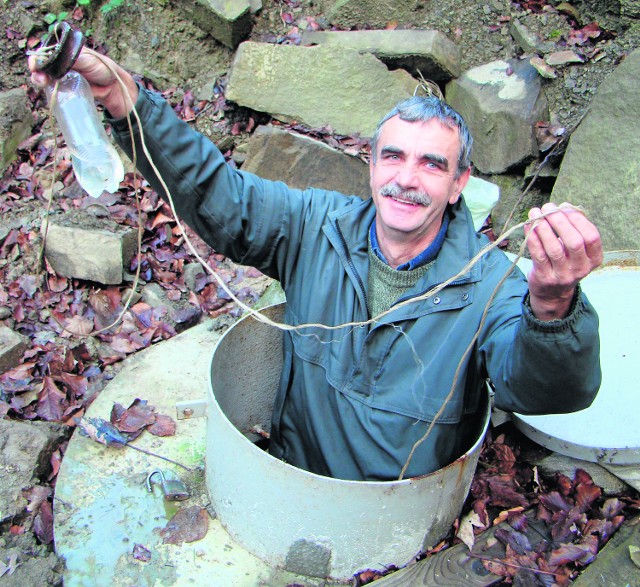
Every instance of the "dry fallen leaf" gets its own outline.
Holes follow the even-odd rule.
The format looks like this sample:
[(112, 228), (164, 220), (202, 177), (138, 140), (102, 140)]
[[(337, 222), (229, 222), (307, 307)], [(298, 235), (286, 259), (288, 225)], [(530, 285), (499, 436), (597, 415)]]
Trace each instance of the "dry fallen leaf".
[(456, 536), (471, 550), (475, 543), (474, 526), (478, 528), (484, 528), (484, 526), (479, 515), (475, 511), (471, 510), (468, 514), (461, 518), (459, 528)]
[(185, 542), (190, 543), (201, 539), (206, 535), (208, 528), (209, 516), (206, 509), (198, 506), (193, 506), (181, 509), (175, 515), (159, 533), (163, 538), (163, 543), (170, 544), (180, 545)]

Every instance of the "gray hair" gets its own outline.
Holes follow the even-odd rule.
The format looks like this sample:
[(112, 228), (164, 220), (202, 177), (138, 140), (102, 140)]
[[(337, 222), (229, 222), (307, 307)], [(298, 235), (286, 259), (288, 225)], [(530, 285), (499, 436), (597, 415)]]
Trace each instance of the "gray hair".
[(466, 124), (461, 115), (446, 103), (435, 96), (422, 97), (414, 96), (397, 104), (379, 123), (372, 138), (371, 153), (373, 163), (376, 163), (377, 154), (376, 150), (382, 127), (386, 121), (397, 115), (403, 120), (410, 122), (427, 122), (435, 118), (445, 125), (450, 128), (457, 128), (460, 142), (460, 148), (458, 156), (456, 177), (458, 177), (471, 166), (471, 153), (473, 140)]

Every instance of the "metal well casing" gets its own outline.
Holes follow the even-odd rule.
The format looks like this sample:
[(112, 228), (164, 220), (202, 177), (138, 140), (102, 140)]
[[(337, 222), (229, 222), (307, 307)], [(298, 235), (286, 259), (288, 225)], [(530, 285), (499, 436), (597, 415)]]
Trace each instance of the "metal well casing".
[[(252, 443), (259, 437), (250, 432), (255, 426), (270, 430), (271, 410), (282, 367), (282, 332), (249, 316), (239, 321), (222, 336), (213, 352), (206, 445), (206, 485), (218, 519), (230, 535), (249, 551), (271, 565), (308, 576), (348, 579), (359, 570), (393, 564), (399, 566), (406, 564), (424, 547), (434, 546), (449, 531), (467, 496), (490, 415), (488, 401), (481, 431), (473, 447), (452, 464), (429, 475), (401, 481), (379, 482), (346, 481), (321, 476), (299, 469), (274, 458)], [(275, 305), (262, 312), (273, 320), (281, 321), (284, 305)]]

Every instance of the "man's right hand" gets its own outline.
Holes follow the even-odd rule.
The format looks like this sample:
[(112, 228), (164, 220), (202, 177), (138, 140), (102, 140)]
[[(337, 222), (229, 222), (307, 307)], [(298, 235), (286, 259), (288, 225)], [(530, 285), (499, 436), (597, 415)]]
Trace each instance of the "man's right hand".
[[(132, 110), (138, 95), (138, 88), (132, 76), (112, 60), (90, 49), (84, 47), (72, 68), (86, 78), (90, 85), (95, 99), (103, 105), (114, 118), (123, 118)], [(29, 59), (29, 67), (31, 71), (31, 81), (38, 86), (44, 86), (51, 82), (50, 76), (35, 70), (36, 57), (32, 55)]]

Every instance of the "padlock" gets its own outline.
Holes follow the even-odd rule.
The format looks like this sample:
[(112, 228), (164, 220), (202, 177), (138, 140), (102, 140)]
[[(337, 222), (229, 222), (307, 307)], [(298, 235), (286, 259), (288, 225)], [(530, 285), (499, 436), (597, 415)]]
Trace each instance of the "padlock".
[(188, 499), (190, 496), (186, 485), (179, 479), (165, 479), (165, 476), (161, 470), (155, 470), (149, 474), (146, 481), (148, 491), (153, 493), (152, 479), (155, 475), (159, 475), (161, 480), (161, 488), (165, 500), (172, 501), (180, 501)]

